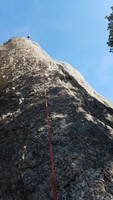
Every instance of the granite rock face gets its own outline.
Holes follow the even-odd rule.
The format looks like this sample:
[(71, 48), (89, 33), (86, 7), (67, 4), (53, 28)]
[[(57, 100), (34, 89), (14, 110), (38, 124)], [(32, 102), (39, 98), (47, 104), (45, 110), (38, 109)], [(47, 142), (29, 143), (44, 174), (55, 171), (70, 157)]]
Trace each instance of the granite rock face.
[(53, 140), (52, 140), (56, 171), (59, 200), (113, 200), (113, 104), (95, 92), (85, 81), (78, 71), (66, 63), (55, 61), (43, 51), (39, 45), (23, 37), (15, 37), (5, 43), (0, 45), (0, 200), (48, 200), (52, 199), (51, 184), (51, 174), (49, 150), (48, 139), (47, 124), (45, 110), (44, 84), (47, 90), (49, 113), (51, 119), (52, 127)]

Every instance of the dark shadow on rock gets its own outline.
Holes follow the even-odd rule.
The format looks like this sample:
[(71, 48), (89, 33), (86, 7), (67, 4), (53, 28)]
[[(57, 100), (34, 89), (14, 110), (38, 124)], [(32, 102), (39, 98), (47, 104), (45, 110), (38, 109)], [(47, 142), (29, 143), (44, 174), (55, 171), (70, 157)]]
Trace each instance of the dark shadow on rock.
[[(113, 159), (113, 141), (111, 133), (107, 126), (108, 125), (112, 127), (113, 123), (105, 118), (105, 114), (108, 113), (112, 114), (113, 110), (102, 104), (94, 98), (89, 96), (84, 89), (73, 80), (72, 84), (79, 89), (77, 93), (77, 97), (69, 95), (64, 87), (49, 88), (47, 95), (48, 95), (48, 101), (49, 111), (52, 121), (53, 147), (59, 191), (62, 193), (62, 189), (63, 187), (72, 200), (78, 200), (81, 194), (81, 190), (85, 190), (84, 199), (93, 199), (90, 188), (93, 187), (92, 183), (97, 180), (101, 179), (101, 175), (104, 179), (108, 178), (109, 181), (106, 181), (106, 188), (109, 188), (110, 177), (105, 172), (106, 167)], [(51, 175), (48, 140), (47, 129), (47, 123), (45, 119), (45, 115), (44, 90), (42, 93), (38, 92), (34, 92), (32, 85), (39, 81), (42, 85), (43, 83), (42, 78), (38, 76), (35, 78), (24, 76), (16, 80), (15, 84), (17, 87), (14, 92), (10, 86), (8, 93), (4, 90), (1, 97), (1, 105), (0, 112), (2, 116), (6, 115), (6, 117), (1, 119), (0, 130), (0, 183), (1, 187), (0, 194), (3, 200), (9, 199), (24, 200), (34, 200), (39, 196), (46, 200), (52, 198), (50, 197), (51, 183)], [(86, 118), (84, 112), (77, 112), (78, 106), (81, 106), (85, 112), (91, 114), (95, 119), (95, 121), (91, 121)], [(9, 115), (9, 119), (7, 115), (10, 111), (14, 115)], [(22, 104), (19, 103), (21, 98), (24, 98)], [(75, 193), (75, 197), (72, 197), (72, 193)], [(17, 96), (15, 91), (20, 92)], [(97, 178), (94, 172), (98, 173)], [(19, 108), (19, 112), (15, 114), (16, 112)], [(103, 121), (103, 124), (97, 120)]]

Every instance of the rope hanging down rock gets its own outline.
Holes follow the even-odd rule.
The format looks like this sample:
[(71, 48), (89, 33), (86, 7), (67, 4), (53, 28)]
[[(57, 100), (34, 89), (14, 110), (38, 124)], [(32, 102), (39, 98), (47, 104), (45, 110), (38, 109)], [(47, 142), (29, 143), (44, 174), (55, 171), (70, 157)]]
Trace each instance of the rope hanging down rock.
[(54, 158), (53, 150), (52, 145), (52, 131), (51, 133), (52, 128), (51, 121), (49, 116), (48, 105), (48, 101), (46, 88), (44, 85), (45, 97), (45, 107), (46, 117), (48, 128), (48, 137), (49, 145), (50, 155), (50, 159), (52, 174), (52, 186), (53, 198), (54, 200), (58, 200), (57, 184), (55, 169)]

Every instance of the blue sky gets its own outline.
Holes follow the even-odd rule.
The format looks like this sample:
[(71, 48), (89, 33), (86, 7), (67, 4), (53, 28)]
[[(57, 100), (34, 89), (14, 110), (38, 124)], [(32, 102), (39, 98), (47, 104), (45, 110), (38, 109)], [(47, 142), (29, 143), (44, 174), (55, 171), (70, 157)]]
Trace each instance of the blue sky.
[(110, 14), (111, 10), (110, 7), (113, 6), (113, 0), (81, 0), (77, 1), (73, 0), (18, 0), (20, 1), (12, 0), (11, 1), (5, 0), (1, 0), (0, 13), (0, 42), (4, 42), (11, 37), (16, 36), (26, 36), (29, 32), (31, 35), (31, 39), (39, 43), (48, 53), (52, 57), (57, 60), (65, 61), (69, 63), (78, 69), (93, 88), (102, 95), (106, 97), (113, 102), (113, 54), (109, 53), (109, 49), (106, 44), (108, 38), (107, 23), (105, 16)]

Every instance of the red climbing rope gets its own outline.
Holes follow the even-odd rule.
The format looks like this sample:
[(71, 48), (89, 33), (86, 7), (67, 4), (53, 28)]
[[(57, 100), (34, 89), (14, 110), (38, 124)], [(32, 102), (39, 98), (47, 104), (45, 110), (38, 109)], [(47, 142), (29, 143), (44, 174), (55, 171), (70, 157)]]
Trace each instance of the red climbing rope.
[(49, 142), (50, 156), (51, 167), (52, 173), (52, 186), (53, 198), (54, 200), (58, 200), (57, 185), (56, 175), (55, 171), (54, 156), (52, 146), (52, 134), (51, 129), (52, 127), (49, 115), (48, 106), (48, 102), (46, 89), (44, 86), (45, 94), (45, 106), (46, 116), (48, 127), (48, 138)]

